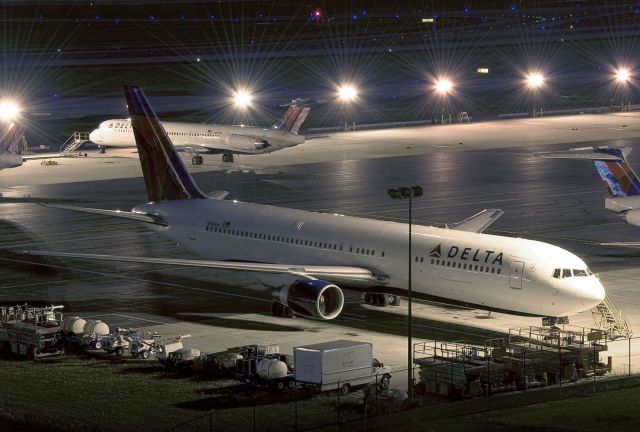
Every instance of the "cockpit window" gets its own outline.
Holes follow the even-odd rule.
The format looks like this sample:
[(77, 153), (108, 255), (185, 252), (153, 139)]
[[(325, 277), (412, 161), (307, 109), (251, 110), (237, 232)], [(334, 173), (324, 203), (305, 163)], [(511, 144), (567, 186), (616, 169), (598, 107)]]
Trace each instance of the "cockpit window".
[(577, 277), (581, 276), (585, 277), (588, 276), (586, 270), (574, 269), (573, 270), (573, 275)]
[(562, 276), (564, 278), (570, 277), (572, 276), (571, 269), (563, 269)]
[(553, 273), (553, 277), (559, 279), (561, 278), (561, 269), (557, 268), (555, 268)]
[(589, 276), (592, 276), (593, 274), (593, 272), (588, 268), (587, 267), (586, 271)]

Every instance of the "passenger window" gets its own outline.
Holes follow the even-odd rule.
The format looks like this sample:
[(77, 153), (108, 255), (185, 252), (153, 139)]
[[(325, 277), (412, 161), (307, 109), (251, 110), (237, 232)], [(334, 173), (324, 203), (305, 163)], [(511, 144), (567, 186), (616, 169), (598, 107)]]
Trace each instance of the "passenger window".
[(501, 273), (501, 269), (499, 267), (497, 270), (497, 274), (500, 274)]
[(381, 255), (383, 258), (385, 256), (385, 252), (383, 251)]
[(571, 271), (571, 269), (563, 269), (563, 278), (567, 278), (572, 276)]
[(434, 259), (431, 259), (431, 263), (433, 266), (434, 262)]

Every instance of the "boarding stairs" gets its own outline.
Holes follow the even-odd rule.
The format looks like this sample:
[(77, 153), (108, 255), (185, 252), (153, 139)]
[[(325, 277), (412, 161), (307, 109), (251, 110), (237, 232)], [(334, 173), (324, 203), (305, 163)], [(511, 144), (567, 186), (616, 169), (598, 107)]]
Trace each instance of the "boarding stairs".
[(66, 157), (72, 156), (75, 151), (81, 146), (85, 143), (90, 141), (88, 132), (83, 132), (75, 131), (60, 148), (60, 154)]
[(630, 338), (633, 332), (628, 321), (621, 311), (617, 307), (610, 296), (606, 293), (604, 300), (591, 311), (595, 322), (598, 329), (604, 331), (608, 334), (610, 339), (614, 339), (619, 337)]

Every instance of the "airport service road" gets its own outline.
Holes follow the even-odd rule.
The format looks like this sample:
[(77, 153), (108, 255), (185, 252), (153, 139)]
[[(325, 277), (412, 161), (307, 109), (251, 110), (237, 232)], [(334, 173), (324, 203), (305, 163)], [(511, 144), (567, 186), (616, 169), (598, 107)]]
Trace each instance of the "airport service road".
[[(246, 343), (277, 343), (287, 352), (295, 345), (339, 338), (371, 340), (385, 363), (399, 368), (406, 364), (406, 342), (404, 338), (406, 305), (385, 310), (359, 305), (357, 295), (350, 295), (343, 316), (329, 323), (303, 319), (285, 320), (269, 316), (270, 300), (259, 293), (217, 284), (220, 273), (122, 263), (116, 264), (47, 259), (38, 268), (18, 263), (25, 258), (11, 254), (8, 250), (37, 248), (62, 251), (193, 258), (185, 249), (151, 233), (136, 223), (45, 208), (34, 203), (43, 197), (53, 202), (90, 207), (128, 209), (146, 199), (136, 160), (127, 151), (121, 155), (59, 161), (62, 165), (49, 167), (28, 163), (13, 177), (11, 169), (0, 172), (3, 199), (0, 208), (0, 258), (0, 302), (65, 303), (67, 313), (104, 316), (113, 325), (157, 326), (166, 333), (192, 333), (192, 345), (211, 352)], [(440, 224), (460, 220), (484, 208), (502, 208), (507, 212), (489, 232), (533, 238), (555, 243), (580, 255), (597, 272), (635, 329), (640, 328), (639, 304), (640, 252), (595, 246), (598, 241), (640, 240), (640, 230), (629, 226), (603, 208), (604, 189), (590, 162), (536, 159), (530, 155), (536, 151), (583, 145), (588, 137), (601, 138), (594, 130), (583, 135), (580, 141), (554, 145), (555, 129), (542, 128), (536, 143), (516, 148), (510, 132), (490, 124), (496, 130), (491, 149), (460, 151), (431, 147), (416, 155), (404, 155), (389, 143), (389, 155), (366, 159), (351, 151), (347, 157), (316, 162), (311, 151), (308, 162), (302, 164), (306, 152), (292, 157), (291, 153), (306, 146), (267, 156), (275, 159), (280, 154), (279, 164), (252, 162), (254, 169), (211, 170), (217, 162), (196, 169), (196, 179), (205, 190), (229, 190), (236, 199), (314, 210), (402, 221), (406, 219), (406, 203), (389, 200), (386, 189), (402, 185), (423, 185), (426, 194), (414, 204), (414, 222), (424, 224)], [(415, 307), (414, 336), (417, 340), (463, 340), (481, 342), (510, 327), (538, 325), (539, 320), (461, 309), (421, 304)], [(617, 142), (632, 145), (638, 129), (629, 127), (609, 133)], [(590, 312), (572, 318), (573, 325), (592, 326)], [(619, 116), (594, 116), (609, 119), (611, 126)], [(634, 364), (640, 365), (639, 355), (634, 353)], [(623, 363), (614, 357), (614, 366)]]

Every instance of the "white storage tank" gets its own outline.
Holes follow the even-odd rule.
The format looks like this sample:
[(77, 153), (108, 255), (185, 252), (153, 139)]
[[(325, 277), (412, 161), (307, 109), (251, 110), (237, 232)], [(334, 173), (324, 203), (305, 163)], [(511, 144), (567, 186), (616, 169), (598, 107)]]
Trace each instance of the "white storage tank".
[(288, 369), (286, 364), (282, 361), (276, 359), (270, 358), (262, 358), (258, 364), (257, 370), (257, 374), (263, 379), (270, 380), (277, 379), (285, 377), (288, 373)]
[(69, 334), (73, 334), (80, 335), (84, 333), (84, 328), (87, 321), (77, 316), (73, 317), (68, 316), (63, 319), (63, 329), (64, 333)]
[(100, 320), (90, 320), (85, 323), (84, 329), (84, 333), (87, 335), (103, 336), (108, 335), (110, 330), (108, 325)]

